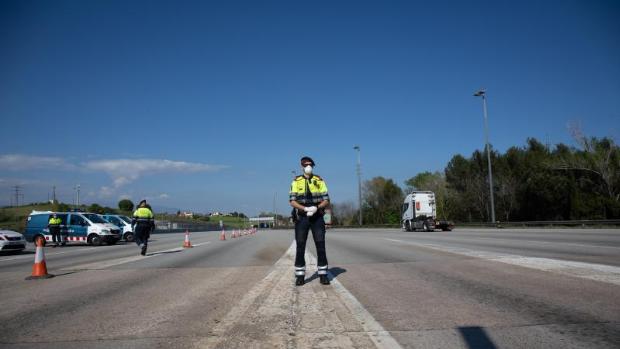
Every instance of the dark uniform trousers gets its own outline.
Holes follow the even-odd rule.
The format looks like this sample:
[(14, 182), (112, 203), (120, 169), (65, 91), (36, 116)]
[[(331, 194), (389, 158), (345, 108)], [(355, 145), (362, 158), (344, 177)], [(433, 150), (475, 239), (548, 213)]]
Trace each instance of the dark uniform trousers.
[(296, 252), (295, 267), (305, 267), (305, 257), (304, 259), (307, 238), (309, 231), (311, 228), (317, 252), (318, 262), (318, 267), (326, 267), (328, 264), (326, 255), (325, 240), (325, 225), (323, 216), (318, 215), (309, 217), (305, 216), (299, 216), (295, 226)]
[(61, 229), (59, 225), (51, 225), (49, 228), (50, 233), (52, 236), (52, 241), (55, 243), (62, 243)]
[(143, 222), (138, 222), (135, 227), (134, 235), (135, 241), (138, 246), (142, 245), (147, 246), (148, 244), (148, 238), (150, 237), (150, 233), (153, 226), (149, 223)]

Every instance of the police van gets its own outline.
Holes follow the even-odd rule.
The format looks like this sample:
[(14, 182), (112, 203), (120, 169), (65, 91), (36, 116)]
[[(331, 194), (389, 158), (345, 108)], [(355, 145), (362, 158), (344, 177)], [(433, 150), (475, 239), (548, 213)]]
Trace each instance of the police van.
[(109, 214), (105, 214), (101, 216), (107, 221), (115, 225), (120, 228), (122, 233), (122, 237), (125, 241), (130, 242), (134, 241), (134, 235), (133, 230), (131, 224), (131, 219), (128, 217), (123, 215)]
[[(61, 233), (67, 243), (77, 243), (93, 245), (100, 245), (104, 243), (111, 244), (115, 244), (121, 239), (121, 232), (119, 228), (103, 219), (100, 215), (92, 213), (76, 212), (56, 212), (57, 217), (61, 219)], [(52, 237), (48, 228), (48, 224), (50, 217), (54, 212), (48, 211), (34, 211), (27, 217), (27, 224), (24, 236), (28, 242), (34, 242), (39, 239), (45, 245), (46, 242), (52, 242)]]

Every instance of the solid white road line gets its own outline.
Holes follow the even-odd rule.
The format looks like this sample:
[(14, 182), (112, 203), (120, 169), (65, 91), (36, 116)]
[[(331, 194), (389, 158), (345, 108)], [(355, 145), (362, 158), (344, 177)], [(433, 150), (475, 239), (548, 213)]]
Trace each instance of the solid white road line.
[(519, 256), (521, 255), (502, 254), (483, 251), (478, 251), (462, 248), (444, 246), (433, 244), (411, 242), (407, 241), (392, 239), (384, 239), (394, 242), (433, 249), (487, 260), (499, 262), (540, 270), (553, 272), (565, 275), (620, 285), (620, 267), (599, 264), (579, 262), (546, 258)]
[[(363, 328), (378, 349), (397, 349), (401, 348), (398, 342), (391, 336), (389, 332), (384, 329), (354, 296), (329, 272), (331, 284), (336, 292), (358, 322)], [(317, 265), (317, 261), (315, 257), (307, 252), (306, 251), (305, 258), (308, 265)]]
[(504, 238), (486, 237), (476, 237), (476, 240), (481, 240), (502, 241), (506, 241), (514, 243), (520, 243), (543, 244), (551, 244), (555, 246), (560, 245), (577, 246), (582, 247), (597, 248), (620, 249), (620, 247), (599, 245), (584, 244), (565, 242), (552, 242), (548, 241), (528, 240), (508, 239)]

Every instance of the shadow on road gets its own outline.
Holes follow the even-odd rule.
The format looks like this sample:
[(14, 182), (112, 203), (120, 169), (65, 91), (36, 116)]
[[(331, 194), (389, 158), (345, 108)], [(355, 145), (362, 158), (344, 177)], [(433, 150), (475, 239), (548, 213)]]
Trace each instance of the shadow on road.
[[(345, 269), (338, 267), (330, 267), (329, 270), (328, 276), (330, 280), (330, 281), (336, 278), (338, 275), (346, 272), (346, 269)], [(316, 271), (311, 277), (305, 280), (306, 284), (314, 280), (319, 278), (319, 277)]]
[(497, 349), (496, 345), (492, 341), (487, 335), (485, 330), (481, 327), (459, 327), (458, 330), (461, 335), (466, 343), (468, 349)]

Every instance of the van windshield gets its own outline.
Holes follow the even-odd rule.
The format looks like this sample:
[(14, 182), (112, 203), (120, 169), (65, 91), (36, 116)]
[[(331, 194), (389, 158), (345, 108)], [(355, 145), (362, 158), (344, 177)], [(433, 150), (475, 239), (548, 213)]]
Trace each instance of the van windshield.
[(116, 225), (120, 225), (121, 223), (121, 222), (118, 218), (113, 216), (110, 216), (106, 218), (110, 223), (112, 223)]
[(84, 214), (82, 215), (91, 221), (91, 222), (96, 223), (109, 223), (106, 221), (100, 216), (96, 214)]
[(118, 217), (127, 223), (131, 223), (131, 220), (126, 216), (120, 216)]

